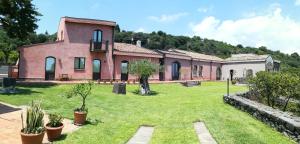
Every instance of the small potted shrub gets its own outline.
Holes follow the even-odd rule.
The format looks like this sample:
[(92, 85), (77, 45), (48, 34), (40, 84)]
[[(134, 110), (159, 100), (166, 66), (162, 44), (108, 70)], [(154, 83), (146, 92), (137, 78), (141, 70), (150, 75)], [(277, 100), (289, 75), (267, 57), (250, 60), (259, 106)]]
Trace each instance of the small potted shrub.
[(82, 83), (74, 85), (71, 90), (68, 94), (68, 98), (75, 96), (80, 96), (82, 100), (82, 104), (81, 107), (75, 109), (74, 112), (74, 124), (79, 126), (84, 124), (85, 123), (88, 111), (87, 107), (86, 109), (86, 104), (85, 104), (87, 96), (91, 94), (91, 90), (92, 88), (93, 82), (89, 81), (88, 83)]
[(43, 139), (45, 131), (44, 126), (43, 120), (44, 114), (39, 103), (36, 103), (32, 102), (31, 106), (27, 108), (26, 115), (26, 125), (24, 128), (23, 119), (23, 114), (21, 114), (22, 122), (21, 136), (22, 144), (42, 144)]
[(61, 115), (55, 114), (49, 114), (49, 121), (46, 125), (46, 130), (48, 138), (49, 141), (53, 141), (61, 136), (61, 133), (64, 126), (62, 122), (63, 118)]
[(234, 85), (238, 82), (236, 81), (238, 80), (234, 79), (231, 81), (232, 85)]

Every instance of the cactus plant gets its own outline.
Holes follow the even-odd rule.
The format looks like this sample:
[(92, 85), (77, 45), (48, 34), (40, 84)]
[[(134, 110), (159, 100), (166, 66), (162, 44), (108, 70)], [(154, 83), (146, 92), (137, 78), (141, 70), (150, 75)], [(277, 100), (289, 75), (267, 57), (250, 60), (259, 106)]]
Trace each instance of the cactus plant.
[(40, 103), (36, 103), (32, 101), (32, 102), (31, 106), (27, 108), (26, 117), (26, 124), (24, 128), (23, 121), (23, 114), (21, 115), (22, 119), (22, 128), (21, 132), (27, 134), (36, 134), (44, 132), (44, 124), (43, 120), (44, 114), (40, 105)]

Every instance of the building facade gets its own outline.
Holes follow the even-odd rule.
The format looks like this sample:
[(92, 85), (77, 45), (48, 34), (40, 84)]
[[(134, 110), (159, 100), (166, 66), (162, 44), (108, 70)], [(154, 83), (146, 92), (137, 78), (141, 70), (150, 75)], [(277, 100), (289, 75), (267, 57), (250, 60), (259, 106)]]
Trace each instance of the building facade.
[[(129, 75), (128, 68), (130, 62), (142, 59), (148, 59), (157, 64), (162, 66), (163, 70), (150, 77), (150, 80), (170, 81), (173, 80), (224, 80), (230, 77), (241, 77), (245, 75), (244, 72), (251, 69), (253, 74), (259, 71), (274, 69), (275, 62), (279, 66), (279, 62), (275, 61), (269, 56), (262, 56), (252, 55), (251, 59), (238, 59), (238, 56), (234, 56), (228, 59), (222, 59), (215, 56), (206, 55), (194, 52), (175, 49), (165, 50), (150, 50), (142, 47), (139, 40), (136, 45), (114, 42), (114, 29), (117, 23), (110, 21), (67, 17), (63, 17), (60, 21), (57, 33), (57, 41), (49, 43), (36, 44), (24, 46), (19, 48), (18, 79), (46, 80), (56, 80), (65, 79), (78, 80), (89, 79), (106, 81), (110, 80), (125, 81), (138, 79), (133, 75)], [(233, 76), (229, 75), (232, 70), (235, 75)]]

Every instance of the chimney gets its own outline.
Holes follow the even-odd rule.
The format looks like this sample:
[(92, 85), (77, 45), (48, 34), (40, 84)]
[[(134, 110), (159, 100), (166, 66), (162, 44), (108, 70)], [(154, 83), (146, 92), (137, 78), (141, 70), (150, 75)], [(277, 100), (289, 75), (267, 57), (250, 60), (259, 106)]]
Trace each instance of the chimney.
[(136, 41), (136, 46), (141, 47), (141, 41), (139, 40)]

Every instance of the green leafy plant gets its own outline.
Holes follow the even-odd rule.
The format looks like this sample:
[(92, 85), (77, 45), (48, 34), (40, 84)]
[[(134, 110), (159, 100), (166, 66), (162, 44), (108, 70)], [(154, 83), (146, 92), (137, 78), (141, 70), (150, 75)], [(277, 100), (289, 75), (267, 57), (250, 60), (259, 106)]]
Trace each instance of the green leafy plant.
[(47, 126), (54, 127), (60, 127), (62, 125), (63, 117), (61, 115), (57, 114), (49, 114), (48, 119), (49, 117), (49, 124), (48, 122), (49, 125)]
[(32, 102), (31, 106), (27, 108), (26, 115), (26, 125), (24, 128), (23, 119), (23, 114), (21, 114), (22, 122), (22, 128), (21, 132), (25, 133), (26, 134), (36, 134), (40, 133), (44, 131), (44, 124), (43, 120), (44, 114), (40, 105), (40, 103), (37, 103), (32, 101)]
[(70, 98), (74, 96), (80, 96), (82, 99), (82, 104), (80, 108), (76, 108), (74, 111), (86, 112), (89, 110), (86, 107), (86, 101), (87, 95), (88, 97), (91, 93), (92, 88), (93, 84), (92, 80), (87, 83), (83, 83), (77, 84), (72, 87), (70, 91), (68, 91), (67, 96), (69, 98)]

